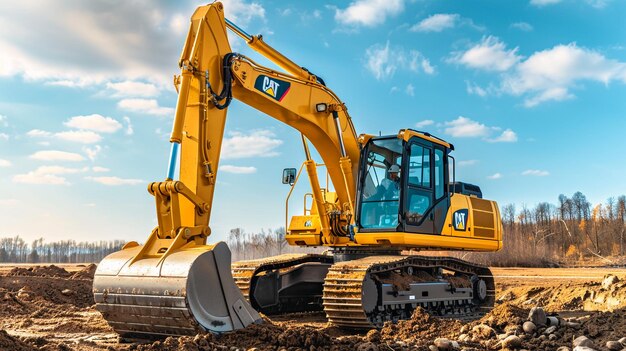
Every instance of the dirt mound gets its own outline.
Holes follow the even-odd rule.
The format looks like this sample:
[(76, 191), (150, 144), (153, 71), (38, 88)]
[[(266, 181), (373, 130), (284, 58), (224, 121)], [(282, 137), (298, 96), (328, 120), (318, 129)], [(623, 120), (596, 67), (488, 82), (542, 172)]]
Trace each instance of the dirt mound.
[(73, 274), (60, 267), (53, 265), (48, 266), (38, 266), (25, 268), (21, 267), (16, 267), (11, 270), (8, 274), (8, 276), (28, 276), (49, 277), (53, 277), (68, 278)]
[(89, 280), (93, 280), (97, 267), (95, 264), (91, 264), (79, 271), (74, 273), (70, 278), (72, 280), (81, 280), (85, 279)]
[(613, 280), (607, 280), (606, 276), (603, 280), (596, 281), (570, 282), (545, 286), (516, 286), (505, 289), (499, 295), (498, 300), (502, 302), (511, 302), (519, 306), (543, 306), (546, 310), (555, 312), (567, 310), (582, 311), (609, 311), (624, 308), (626, 308), (626, 281), (617, 279)]
[(517, 325), (523, 323), (528, 316), (528, 310), (520, 308), (508, 303), (504, 303), (497, 306), (484, 316), (477, 322), (473, 323), (485, 324), (493, 328), (498, 328), (503, 329), (509, 325)]
[(0, 350), (15, 351), (26, 351), (37, 350), (37, 348), (31, 346), (23, 342), (18, 339), (11, 336), (4, 330), (0, 330)]
[(583, 317), (566, 321), (561, 325), (557, 326), (555, 330), (550, 330), (546, 328), (540, 328), (536, 333), (529, 335), (522, 343), (523, 347), (530, 349), (536, 349), (555, 350), (561, 346), (572, 346), (572, 341), (578, 337), (583, 335), (589, 338), (595, 347), (594, 348), (604, 350), (604, 347), (608, 341), (614, 341), (618, 340), (626, 335), (626, 309), (613, 312), (596, 312), (588, 316)]
[(385, 341), (396, 340), (410, 341), (418, 344), (422, 344), (424, 340), (431, 340), (438, 337), (443, 336), (447, 337), (453, 335), (462, 327), (462, 323), (457, 320), (436, 318), (432, 316), (419, 306), (413, 313), (411, 319), (395, 323), (395, 324), (387, 322), (380, 331), (381, 340)]
[(138, 345), (136, 349), (140, 351), (170, 351), (204, 349), (208, 350), (229, 348), (233, 347), (245, 350), (252, 348), (256, 348), (260, 350), (273, 350), (282, 348), (293, 349), (306, 349), (327, 350), (333, 343), (331, 337), (326, 333), (311, 327), (304, 326), (284, 327), (275, 325), (266, 320), (263, 324), (252, 325), (245, 329), (220, 335), (204, 334), (199, 334), (193, 337), (187, 336), (175, 338), (171, 336), (163, 341), (157, 341), (151, 344)]
[(30, 276), (16, 275), (11, 277), (0, 277), (0, 299), (7, 308), (0, 308), (0, 315), (10, 315), (16, 313), (26, 313), (30, 314), (39, 309), (44, 308), (67, 310), (73, 307), (80, 308), (91, 307), (94, 303), (92, 289), (92, 281), (87, 279), (70, 280), (55, 278), (38, 276), (34, 278)]
[(17, 297), (15, 293), (10, 291), (6, 289), (0, 288), (0, 304), (3, 308), (0, 308), (0, 316), (11, 316), (24, 314), (30, 312), (30, 308)]

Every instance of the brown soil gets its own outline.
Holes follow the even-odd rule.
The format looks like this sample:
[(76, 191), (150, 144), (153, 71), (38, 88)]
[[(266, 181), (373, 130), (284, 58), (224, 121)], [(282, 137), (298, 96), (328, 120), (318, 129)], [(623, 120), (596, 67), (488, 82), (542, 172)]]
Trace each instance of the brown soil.
[[(91, 286), (95, 265), (79, 267), (60, 267), (54, 266), (20, 267), (0, 271), (0, 350), (126, 351), (215, 350), (334, 350), (338, 351), (427, 350), (437, 338), (445, 338), (459, 343), (461, 350), (502, 350), (502, 338), (508, 335), (518, 335), (521, 339), (520, 347), (529, 350), (555, 350), (562, 345), (572, 348), (572, 339), (584, 334), (594, 341), (596, 350), (604, 350), (604, 343), (626, 337), (626, 275), (624, 271), (612, 270), (621, 279), (607, 287), (601, 284), (608, 270), (536, 270), (496, 269), (496, 277), (498, 306), (480, 319), (468, 322), (433, 317), (421, 309), (417, 309), (410, 320), (386, 324), (381, 330), (359, 331), (344, 330), (328, 325), (323, 314), (307, 313), (272, 317), (260, 325), (221, 335), (204, 334), (187, 337), (173, 337), (150, 343), (119, 343), (117, 336), (93, 306)], [(531, 335), (526, 335), (520, 326), (527, 319), (529, 308), (543, 305), (549, 313), (557, 313), (563, 324), (549, 335), (543, 335), (546, 328), (542, 326)], [(405, 282), (401, 277), (387, 277), (400, 286)]]
[(87, 279), (88, 280), (93, 280), (97, 266), (94, 264), (90, 264), (81, 270), (74, 273), (70, 276), (70, 279), (75, 280)]
[(25, 276), (48, 277), (61, 277), (66, 278), (71, 276), (72, 274), (66, 270), (60, 267), (53, 265), (48, 266), (38, 266), (26, 268), (22, 267), (15, 267), (9, 272), (8, 276)]
[(32, 346), (23, 342), (22, 341), (11, 336), (4, 330), (0, 330), (0, 350), (23, 351), (27, 351), (34, 350), (36, 349)]
[(462, 325), (461, 321), (449, 319), (442, 319), (433, 317), (421, 308), (418, 307), (414, 312), (411, 319), (393, 324), (388, 322), (380, 331), (382, 340), (391, 341), (398, 339), (405, 341), (409, 341), (420, 344), (433, 340), (441, 335), (443, 331), (448, 331), (459, 330)]

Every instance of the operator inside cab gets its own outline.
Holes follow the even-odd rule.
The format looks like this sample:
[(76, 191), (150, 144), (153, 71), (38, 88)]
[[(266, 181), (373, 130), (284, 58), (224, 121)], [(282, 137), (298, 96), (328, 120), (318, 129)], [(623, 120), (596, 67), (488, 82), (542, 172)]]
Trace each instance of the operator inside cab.
[(375, 193), (366, 200), (370, 201), (374, 201), (397, 200), (399, 199), (401, 183), (400, 170), (400, 166), (396, 164), (392, 164), (387, 171), (387, 177), (383, 179), (376, 189), (376, 193)]

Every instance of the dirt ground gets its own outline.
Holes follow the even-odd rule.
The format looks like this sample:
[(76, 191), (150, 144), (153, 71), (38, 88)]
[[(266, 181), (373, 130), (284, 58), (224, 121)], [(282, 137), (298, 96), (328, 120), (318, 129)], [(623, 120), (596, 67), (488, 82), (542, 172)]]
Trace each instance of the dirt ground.
[[(122, 343), (93, 306), (91, 286), (95, 265), (25, 266), (2, 265), (0, 269), (0, 351), (52, 350), (73, 351), (111, 350), (165, 351), (182, 350), (347, 350), (370, 351), (397, 350), (497, 350), (505, 349), (556, 350), (564, 346), (570, 350), (574, 349), (573, 340), (581, 336), (587, 337), (576, 350), (589, 350), (580, 347), (586, 346), (596, 350), (619, 350), (626, 349), (618, 340), (626, 337), (626, 269), (614, 268), (551, 268), (547, 269), (493, 268), (498, 288), (496, 308), (479, 320), (465, 322), (449, 319), (437, 319), (418, 309), (410, 320), (386, 325), (383, 329), (358, 332), (345, 331), (328, 325), (322, 313), (294, 314), (266, 319), (265, 323), (236, 332), (219, 335), (198, 335), (191, 337), (170, 338), (150, 343)], [(528, 325), (529, 311), (536, 306), (542, 307), (533, 311), (532, 318), (536, 323)], [(546, 314), (557, 318), (544, 319)]]

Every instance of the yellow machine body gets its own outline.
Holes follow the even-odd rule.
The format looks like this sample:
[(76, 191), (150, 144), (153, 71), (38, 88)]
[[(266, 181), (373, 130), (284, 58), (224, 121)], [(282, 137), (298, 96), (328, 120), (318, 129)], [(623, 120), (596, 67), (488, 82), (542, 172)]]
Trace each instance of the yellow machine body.
[[(293, 216), (288, 227), (286, 240), (291, 245), (363, 248), (408, 248), (494, 251), (501, 248), (502, 228), (497, 203), (447, 189), (437, 202), (435, 225), (429, 232), (403, 231), (403, 214), (397, 211), (399, 224), (390, 230), (360, 228), (359, 217), (364, 197), (363, 172), (368, 166), (364, 151), (379, 139), (369, 134), (357, 135), (346, 106), (322, 80), (265, 43), (260, 36), (251, 36), (224, 18), (224, 8), (220, 2), (200, 7), (194, 12), (179, 63), (181, 73), (173, 79), (178, 96), (171, 136), (172, 150), (166, 180), (149, 184), (148, 191), (154, 198), (158, 224), (142, 246), (133, 241), (103, 260), (95, 275), (93, 289), (97, 307), (117, 332), (123, 335), (182, 335), (203, 331), (222, 332), (242, 328), (262, 320), (235, 285), (230, 269), (230, 252), (224, 243), (208, 245), (206, 241), (211, 232), (209, 224), (228, 107), (232, 99), (236, 99), (299, 131), (301, 135), (306, 158), (303, 164), (311, 187), (312, 207), (303, 215)], [(267, 68), (242, 55), (233, 53), (226, 34), (227, 28), (242, 37), (249, 46), (284, 69), (285, 73)], [(427, 142), (431, 149), (445, 152), (446, 164), (452, 145), (427, 133), (405, 129), (390, 138), (406, 145)], [(316, 163), (309, 152), (309, 143), (315, 148), (322, 160), (332, 186), (321, 187)], [(175, 178), (174, 169), (180, 158), (180, 174)], [(384, 214), (380, 217), (393, 222), (393, 215)], [(411, 165), (401, 165), (409, 174)], [(450, 176), (446, 173), (446, 189)], [(372, 207), (374, 212), (386, 210)]]

